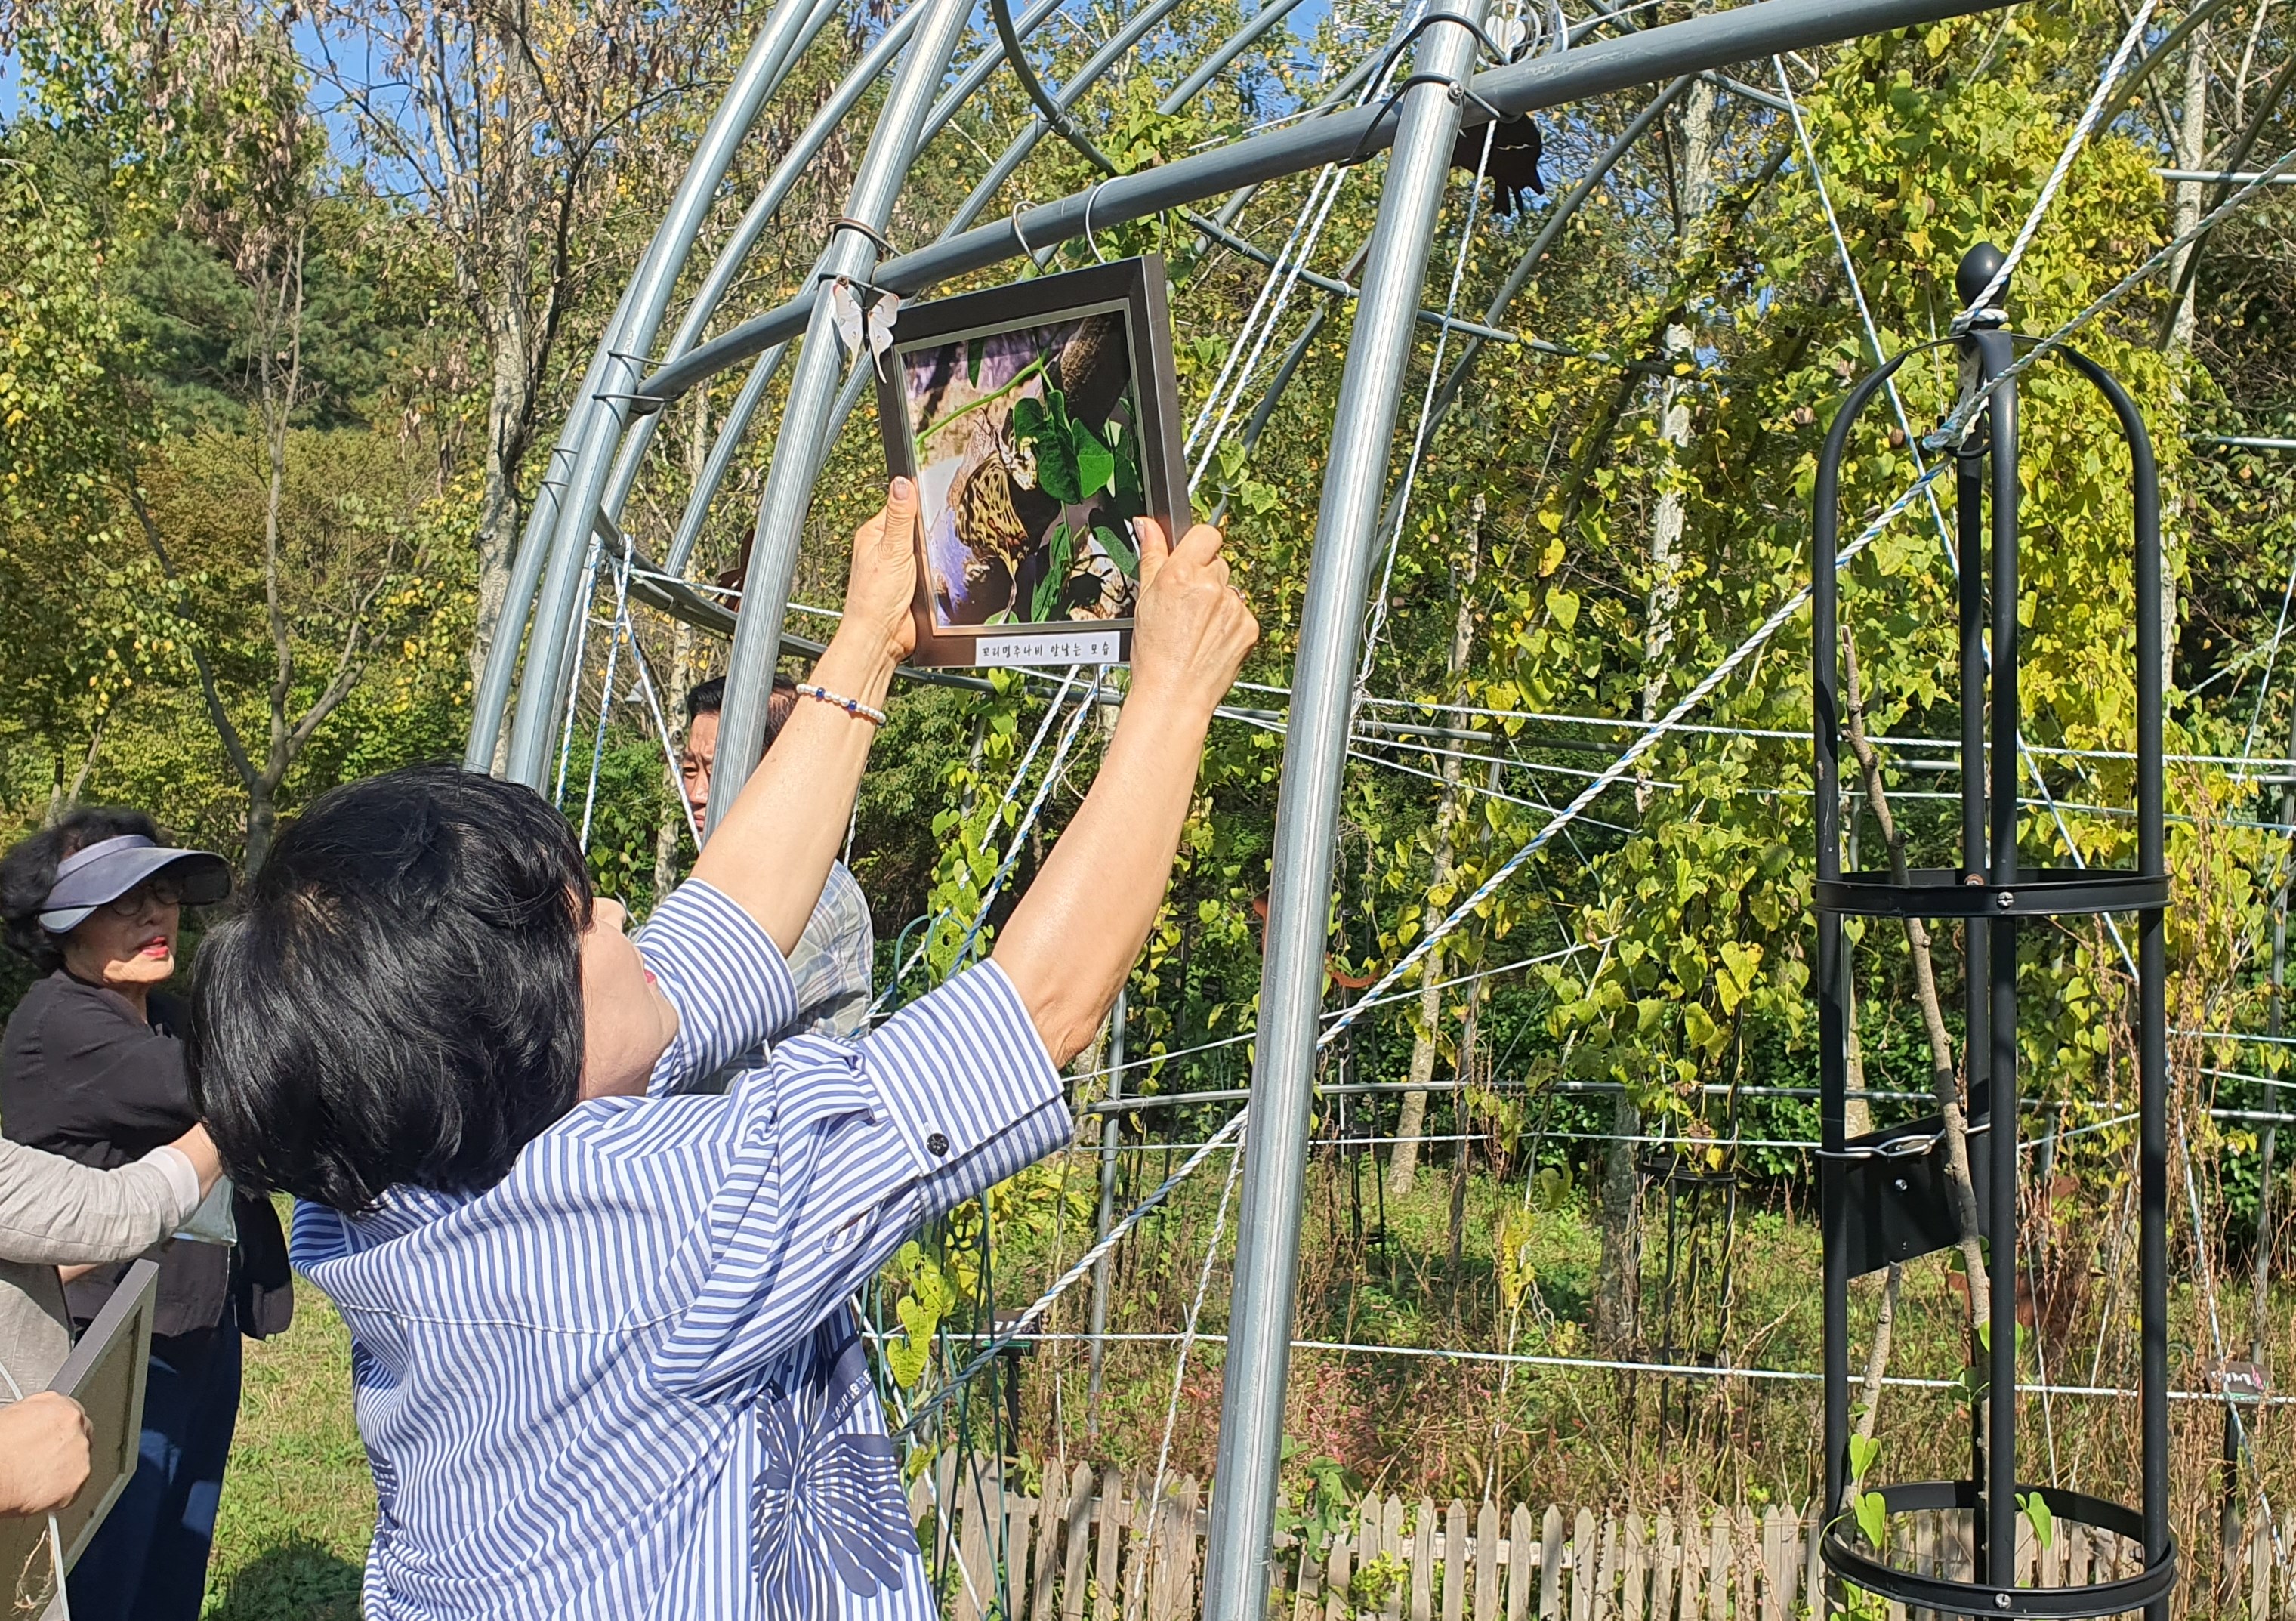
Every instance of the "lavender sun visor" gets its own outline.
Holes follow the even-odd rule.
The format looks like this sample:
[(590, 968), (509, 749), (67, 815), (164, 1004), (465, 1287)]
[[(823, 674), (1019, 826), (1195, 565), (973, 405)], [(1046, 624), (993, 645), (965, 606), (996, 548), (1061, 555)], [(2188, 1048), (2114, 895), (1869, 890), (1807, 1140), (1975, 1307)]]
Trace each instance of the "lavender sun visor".
[(181, 885), (185, 904), (209, 904), (225, 899), (232, 888), (228, 866), (221, 857), (209, 852), (162, 846), (143, 835), (128, 834), (103, 840), (80, 850), (60, 864), (56, 879), (39, 910), (39, 924), (50, 934), (65, 934), (100, 908), (161, 872), (170, 873)]

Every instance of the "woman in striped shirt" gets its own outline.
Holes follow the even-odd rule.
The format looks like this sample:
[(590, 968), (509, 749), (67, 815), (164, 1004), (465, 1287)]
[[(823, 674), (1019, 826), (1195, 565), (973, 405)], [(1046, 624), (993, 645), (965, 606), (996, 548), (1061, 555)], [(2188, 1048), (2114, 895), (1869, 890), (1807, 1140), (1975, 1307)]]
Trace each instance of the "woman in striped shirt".
[(244, 1183), (297, 1194), (293, 1255), (351, 1325), (356, 1403), (380, 1499), (364, 1600), (368, 1619), (490, 1617), (930, 1617), (937, 1612), (902, 1502), (896, 1452), (867, 1374), (851, 1299), (913, 1230), (1068, 1141), (1072, 1124), (1057, 1070), (1096, 1030), (1160, 905), (1210, 717), (1258, 634), (1210, 528), (1144, 539), (1131, 693), (1094, 786), (996, 940), (994, 953), (854, 1043), (808, 1033), (777, 1040), (718, 1097), (690, 1089), (781, 1031), (795, 1012), (784, 954), (801, 934), (836, 852), (895, 663), (910, 650), (915, 490), (897, 480), (888, 506), (857, 532), (843, 621), (796, 712), (676, 890), (632, 939), (613, 901), (594, 897), (565, 822), (529, 791), (440, 768), (397, 773), (324, 794), (280, 839), (238, 917), (209, 935), (195, 985), (194, 1083), (227, 1165)]

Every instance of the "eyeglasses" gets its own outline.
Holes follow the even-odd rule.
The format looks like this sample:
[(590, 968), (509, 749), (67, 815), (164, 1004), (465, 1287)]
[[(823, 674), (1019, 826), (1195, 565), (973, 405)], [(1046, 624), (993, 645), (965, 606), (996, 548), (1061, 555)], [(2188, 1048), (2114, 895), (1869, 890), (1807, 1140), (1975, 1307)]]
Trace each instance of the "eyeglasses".
[(103, 909), (119, 917), (131, 918), (141, 913), (148, 901), (162, 907), (179, 907), (184, 900), (184, 887), (178, 880), (163, 876), (146, 881), (104, 904)]

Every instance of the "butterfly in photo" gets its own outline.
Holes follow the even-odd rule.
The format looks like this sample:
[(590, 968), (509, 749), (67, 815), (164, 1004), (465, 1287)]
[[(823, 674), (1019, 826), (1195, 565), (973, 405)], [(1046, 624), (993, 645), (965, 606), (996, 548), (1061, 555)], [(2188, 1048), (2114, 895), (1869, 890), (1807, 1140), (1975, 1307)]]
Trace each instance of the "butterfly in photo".
[[(833, 318), (844, 355), (849, 359), (862, 351), (865, 335), (865, 317), (854, 285), (841, 276), (832, 283), (830, 291)], [(883, 357), (890, 350), (901, 301), (898, 294), (886, 292), (868, 309), (865, 319), (865, 341), (882, 376)]]

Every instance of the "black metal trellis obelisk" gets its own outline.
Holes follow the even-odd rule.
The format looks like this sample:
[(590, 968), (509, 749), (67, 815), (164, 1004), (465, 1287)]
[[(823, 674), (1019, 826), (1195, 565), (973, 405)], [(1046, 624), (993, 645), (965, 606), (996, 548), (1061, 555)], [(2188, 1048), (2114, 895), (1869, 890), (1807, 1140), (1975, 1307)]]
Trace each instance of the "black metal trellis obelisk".
[[(2018, 855), (2019, 712), (2017, 380), (1999, 381), (2021, 342), (1998, 311), (1981, 311), (1957, 338), (1964, 391), (1990, 394), (1955, 457), (1960, 620), (1962, 864), (1914, 871), (1901, 886), (1889, 872), (1841, 872), (1837, 550), (1839, 468), (1856, 418), (1908, 356), (1891, 359), (1852, 390), (1825, 439), (1814, 493), (1814, 685), (1824, 1314), (1825, 1561), (1838, 1576), (1890, 1600), (1948, 1615), (2046, 1618), (2094, 1617), (2146, 1609), (2150, 1621), (2165, 1621), (2178, 1561), (2168, 1519), (2165, 960), (2162, 925), (2169, 893), (2163, 832), (2161, 566), (2158, 480), (2151, 443), (2134, 401), (2111, 374), (2070, 347), (2056, 351), (2096, 386), (2112, 407), (2131, 457), (2135, 539), (2137, 863), (2134, 870), (2024, 868)], [(2133, 913), (2137, 920), (2140, 1118), (2142, 1503), (2138, 1510), (2072, 1491), (2026, 1485), (2018, 1479), (2018, 934), (2025, 920), (2091, 913)], [(1941, 1117), (1847, 1137), (1849, 999), (1843, 918), (1849, 915), (1960, 921), (1963, 933), (1971, 1158), (1992, 1288), (1988, 1337), (1968, 1478), (1876, 1487), (1890, 1516), (1936, 1510), (1968, 1516), (1974, 1569), (1969, 1581), (1906, 1569), (1866, 1539), (1848, 1513), (1850, 1386), (1848, 1290), (1850, 1277), (1949, 1246), (1959, 1237), (1946, 1181)], [(2055, 1519), (2118, 1534), (2143, 1554), (2137, 1572), (2074, 1587), (2020, 1584), (2016, 1556), (2020, 1495), (2037, 1490)], [(1964, 303), (1975, 300), (2002, 262), (1997, 250), (1981, 244), (1964, 257), (1956, 279)]]

